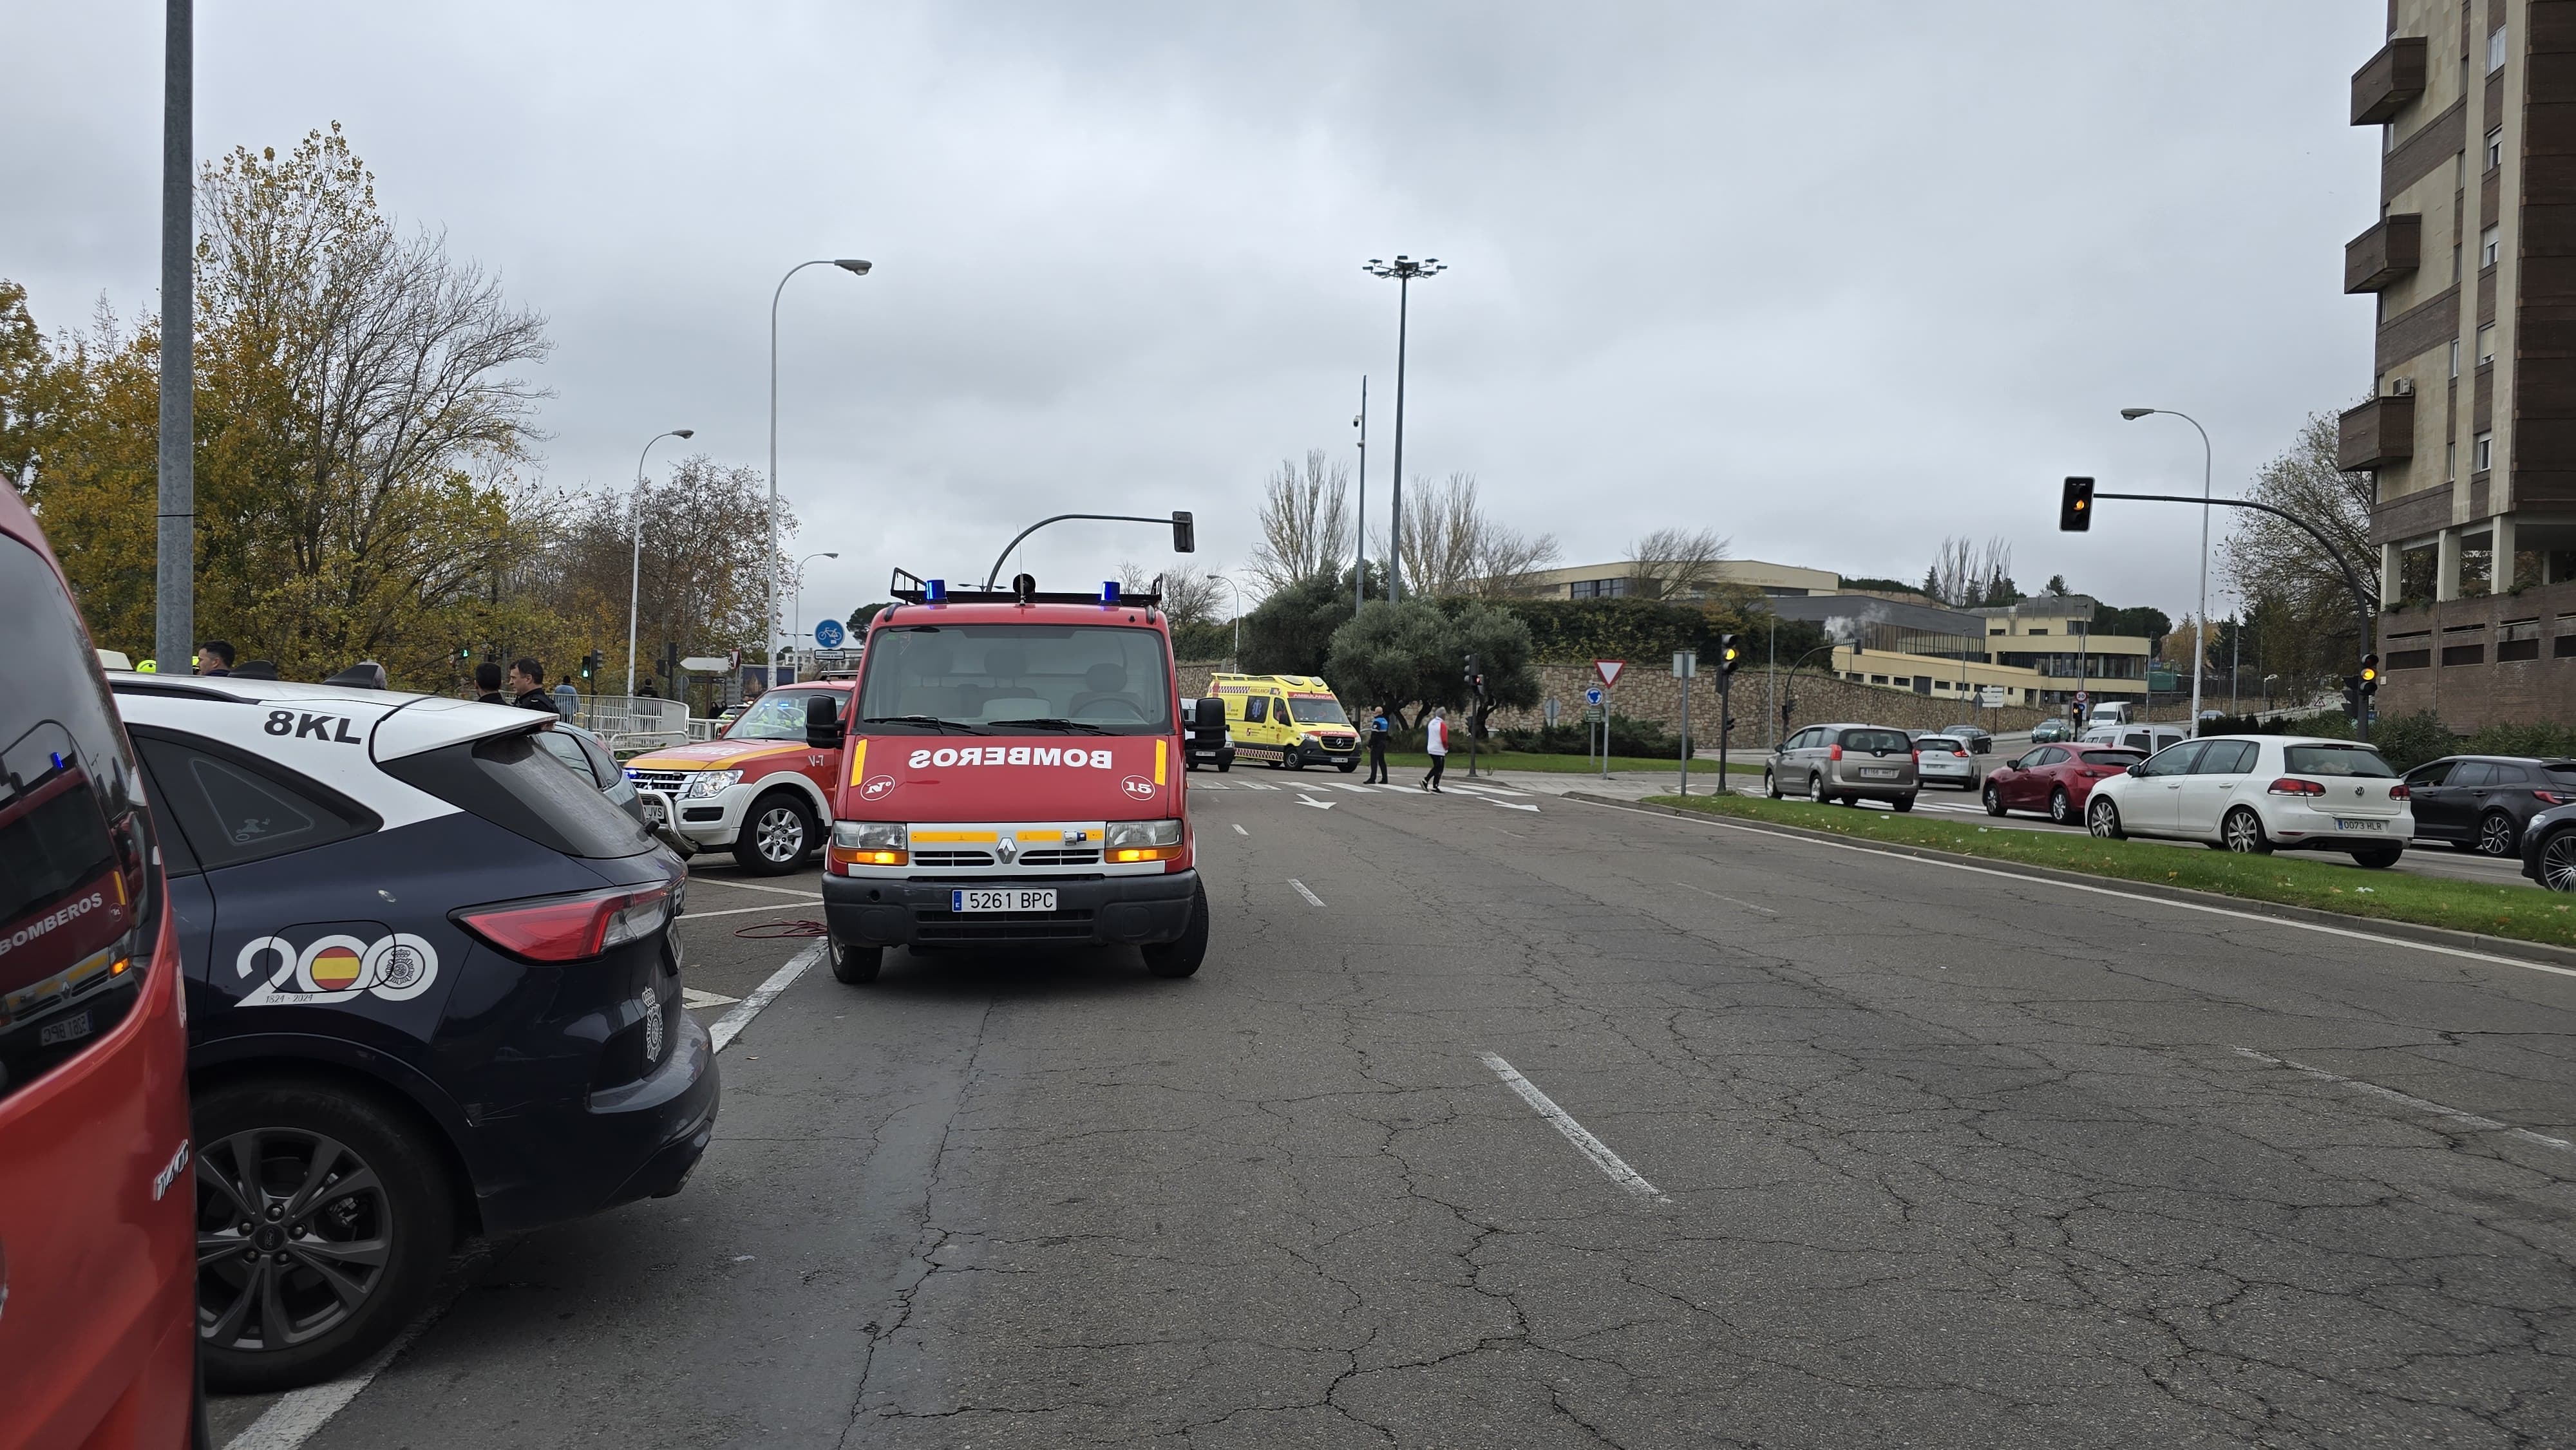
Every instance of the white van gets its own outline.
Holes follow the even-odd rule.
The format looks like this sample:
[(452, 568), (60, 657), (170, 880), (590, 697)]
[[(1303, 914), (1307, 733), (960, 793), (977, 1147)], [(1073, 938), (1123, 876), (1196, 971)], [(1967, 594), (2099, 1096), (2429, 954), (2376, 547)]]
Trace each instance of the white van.
[(2189, 732), (2179, 725), (2138, 725), (2100, 724), (2084, 732), (2083, 743), (2113, 745), (2151, 755), (2189, 737)]
[(2124, 726), (2134, 723), (2133, 705), (2125, 700), (2095, 704), (2089, 712), (2087, 724), (2091, 726), (2118, 725)]

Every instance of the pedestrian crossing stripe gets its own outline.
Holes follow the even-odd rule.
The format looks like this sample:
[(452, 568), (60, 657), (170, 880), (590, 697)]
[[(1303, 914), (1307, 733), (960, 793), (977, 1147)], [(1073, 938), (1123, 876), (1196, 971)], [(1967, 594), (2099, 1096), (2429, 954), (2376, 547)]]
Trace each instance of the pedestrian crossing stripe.
[(1528, 792), (1491, 785), (1462, 783), (1457, 781), (1444, 781), (1445, 788), (1474, 793), (1519, 796), (1528, 794)]

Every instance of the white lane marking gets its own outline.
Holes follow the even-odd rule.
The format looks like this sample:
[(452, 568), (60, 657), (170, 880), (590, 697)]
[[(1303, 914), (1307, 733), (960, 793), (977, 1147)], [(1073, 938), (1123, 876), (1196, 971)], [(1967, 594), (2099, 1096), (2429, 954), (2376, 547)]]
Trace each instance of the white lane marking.
[(1291, 878), (1288, 883), (1307, 901), (1312, 905), (1320, 908), (1325, 905), (1317, 895), (1301, 881)]
[[(2118, 898), (2127, 901), (2201, 913), (2272, 926), (2575, 978), (2576, 969), (2516, 959), (2479, 951), (2197, 903), (2178, 901), (2109, 888), (1990, 869), (1963, 863), (1936, 860), (1845, 843), (1796, 837), (1712, 819), (1704, 824), (1748, 834), (1859, 853), (2030, 884)], [(1619, 804), (1602, 807), (1637, 814), (1662, 815)]]
[(1368, 794), (1374, 793), (1370, 786), (1361, 783), (1339, 782), (1327, 782), (1333, 788), (1355, 793)]
[(1480, 1052), (1479, 1056), (1512, 1089), (1618, 1185), (1638, 1196), (1669, 1203), (1670, 1199), (1637, 1173), (1616, 1154), (1503, 1059), (1489, 1052)]
[(433, 1305), (357, 1371), (340, 1379), (287, 1392), (272, 1404), (251, 1424), (225, 1444), (225, 1450), (296, 1450), (368, 1387), (383, 1370), (446, 1313), (453, 1303), (453, 1297)]
[(685, 986), (682, 993), (684, 1009), (703, 1009), (734, 1004), (741, 999)]
[(824, 956), (827, 942), (817, 940), (792, 958), (720, 1019), (710, 1030), (715, 1052), (721, 1053), (758, 1014)]
[(1474, 793), (1518, 796), (1529, 794), (1525, 791), (1487, 784), (1450, 781), (1445, 783), (1453, 788)]
[(822, 898), (819, 890), (809, 891), (765, 885), (719, 877), (691, 876), (690, 880), (693, 885), (702, 884), (722, 886), (737, 889), (770, 893), (818, 901)]
[(774, 915), (782, 914), (787, 908), (779, 906), (762, 906), (709, 911), (688, 911), (679, 919), (684, 922), (693, 922), (702, 919), (742, 914), (767, 913)]
[(2483, 1131), (2501, 1131), (2524, 1140), (2564, 1152), (2576, 1153), (2576, 1144), (2426, 1100), (2389, 1088), (2241, 1046), (2232, 1050), (2245, 1057), (2366, 1092), (2403, 1106)]
[(1238, 823), (1232, 823), (1233, 830), (1238, 834), (1248, 836), (1248, 832), (1242, 824)]
[(1479, 797), (1489, 804), (1499, 807), (1529, 812), (1538, 812), (1541, 808), (1534, 804), (1530, 804), (1494, 799), (1490, 797)]
[(1276, 785), (1245, 782), (1239, 788), (1250, 791), (1276, 791), (1282, 788)]
[(1338, 803), (1318, 799), (1310, 794), (1300, 794), (1298, 803), (1319, 809), (1328, 810), (1333, 808)]
[(1716, 899), (1750, 910), (1768, 915), (1779, 915), (1777, 911), (1719, 893), (1685, 882), (1677, 882), (1673, 884), (1689, 889), (1699, 891)]

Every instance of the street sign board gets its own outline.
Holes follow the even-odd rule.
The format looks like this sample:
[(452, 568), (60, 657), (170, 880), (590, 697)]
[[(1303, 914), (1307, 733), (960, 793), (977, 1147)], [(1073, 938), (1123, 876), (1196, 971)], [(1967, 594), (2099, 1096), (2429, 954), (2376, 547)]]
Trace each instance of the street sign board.
[(1673, 657), (1673, 674), (1676, 679), (1695, 679), (1697, 658), (1696, 653), (1691, 651), (1677, 651)]
[(1604, 717), (1604, 707), (1598, 704), (1586, 705), (1583, 717), (1586, 724), (1600, 724)]
[(1622, 660), (1596, 659), (1594, 663), (1596, 671), (1604, 687), (1614, 687), (1619, 674), (1624, 668), (1626, 662)]
[(680, 661), (680, 668), (686, 671), (698, 673), (722, 673), (731, 668), (732, 661), (725, 657), (705, 656), (686, 657)]
[(842, 621), (827, 618), (817, 622), (813, 634), (816, 645), (824, 649), (837, 649), (847, 636)]
[(1557, 724), (1560, 713), (1560, 706), (1558, 700), (1552, 696), (1544, 700), (1544, 713), (1545, 723), (1552, 728)]
[(2001, 708), (2005, 703), (2007, 694), (2003, 686), (1985, 686), (1980, 690), (1980, 704), (1986, 708)]
[(1585, 690), (1584, 696), (1587, 706), (1597, 707), (1602, 704), (1605, 696), (1604, 690), (1598, 687), (1590, 687)]

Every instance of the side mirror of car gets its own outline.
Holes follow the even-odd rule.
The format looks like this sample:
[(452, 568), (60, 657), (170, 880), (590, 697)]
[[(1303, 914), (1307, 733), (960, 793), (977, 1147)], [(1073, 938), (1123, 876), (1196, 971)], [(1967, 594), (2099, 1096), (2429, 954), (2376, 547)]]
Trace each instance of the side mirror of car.
[(2145, 762), (2140, 762), (2127, 767), (2125, 773), (2130, 776), (2143, 777), (2145, 773)]
[(825, 694), (809, 697), (806, 704), (806, 743), (812, 749), (837, 749), (844, 743), (845, 731), (839, 719), (840, 702), (837, 696)]

